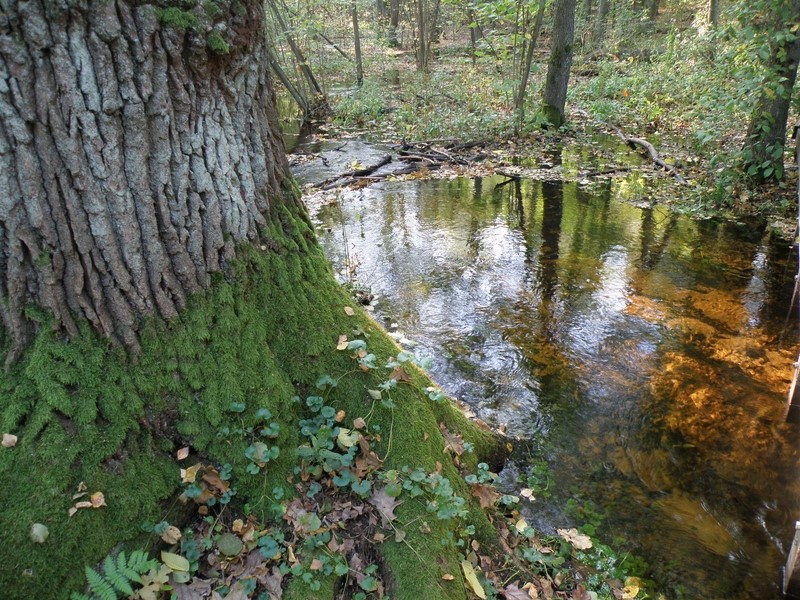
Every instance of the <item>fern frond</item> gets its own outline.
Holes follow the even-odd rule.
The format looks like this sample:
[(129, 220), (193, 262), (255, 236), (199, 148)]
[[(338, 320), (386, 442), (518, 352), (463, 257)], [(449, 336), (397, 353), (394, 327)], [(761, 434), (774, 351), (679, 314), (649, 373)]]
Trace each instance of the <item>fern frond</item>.
[[(159, 562), (150, 558), (147, 552), (140, 550), (133, 551), (128, 559), (127, 566), (128, 569), (139, 575), (146, 573), (153, 568), (157, 568), (159, 566)], [(135, 579), (129, 575), (129, 579), (136, 581), (138, 579)]]
[(92, 593), (99, 597), (100, 600), (117, 600), (117, 594), (112, 585), (99, 573), (90, 567), (86, 566), (85, 569), (86, 576)]
[[(134, 595), (134, 591), (128, 579), (130, 579), (124, 570), (119, 570), (116, 563), (111, 555), (107, 555), (103, 563), (105, 579), (117, 590), (127, 597)], [(124, 554), (122, 557), (124, 562)]]

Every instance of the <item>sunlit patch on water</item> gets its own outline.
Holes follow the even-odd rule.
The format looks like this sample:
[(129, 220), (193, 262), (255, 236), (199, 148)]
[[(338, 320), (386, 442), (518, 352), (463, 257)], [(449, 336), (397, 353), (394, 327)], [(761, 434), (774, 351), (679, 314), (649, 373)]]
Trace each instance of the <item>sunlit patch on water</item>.
[[(394, 183), (343, 194), (317, 214), (321, 240), (337, 271), (348, 273), (381, 297), (375, 315), (395, 323), (417, 344), (415, 351), (433, 356), (433, 374), (447, 392), (467, 402), (478, 415), (520, 437), (544, 436), (548, 460), (563, 494), (531, 506), (531, 523), (544, 514), (552, 527), (577, 524), (563, 509), (569, 496), (590, 502), (605, 516), (598, 533), (647, 558), (651, 571), (671, 597), (737, 600), (778, 598), (779, 567), (800, 510), (797, 433), (783, 424), (784, 400), (798, 346), (797, 322), (792, 315), (785, 330), (794, 267), (787, 244), (764, 233), (712, 222), (693, 222), (660, 209), (621, 204), (616, 198), (646, 198), (647, 182), (633, 173), (630, 178), (593, 187), (527, 180), (497, 187), (505, 178)], [(357, 268), (346, 268), (357, 255)]]

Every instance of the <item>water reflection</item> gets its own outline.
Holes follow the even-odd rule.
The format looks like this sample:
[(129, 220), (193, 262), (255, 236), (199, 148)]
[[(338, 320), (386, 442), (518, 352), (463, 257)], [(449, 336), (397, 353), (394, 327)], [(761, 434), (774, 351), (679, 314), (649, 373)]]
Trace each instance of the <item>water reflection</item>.
[[(763, 233), (718, 223), (689, 221), (660, 208), (638, 208), (615, 199), (628, 192), (612, 182), (590, 190), (577, 184), (488, 179), (393, 183), (344, 194), (338, 204), (319, 213), (323, 245), (336, 266), (357, 260), (357, 278), (381, 297), (381, 311), (434, 358), (434, 375), (448, 392), (466, 401), (487, 421), (507, 425), (511, 434), (529, 438), (534, 432), (544, 435), (559, 488), (607, 513), (599, 533), (646, 557), (652, 572), (673, 598), (777, 599), (780, 564), (800, 509), (796, 447), (782, 422), (785, 395), (798, 340), (794, 321), (787, 335), (782, 331), (793, 283), (788, 248)], [(530, 519), (547, 513), (550, 526), (569, 524), (570, 516), (563, 513), (564, 497), (545, 504), (538, 500)]]

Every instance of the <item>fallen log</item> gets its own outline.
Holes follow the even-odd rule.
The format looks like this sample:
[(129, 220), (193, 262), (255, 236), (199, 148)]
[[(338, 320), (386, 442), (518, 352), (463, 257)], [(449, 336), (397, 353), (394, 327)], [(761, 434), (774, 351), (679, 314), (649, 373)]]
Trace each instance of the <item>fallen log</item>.
[(318, 183), (313, 186), (316, 188), (327, 189), (331, 189), (334, 187), (339, 187), (339, 185), (332, 185), (342, 179), (360, 177), (370, 175), (379, 168), (388, 164), (393, 160), (391, 154), (386, 154), (377, 163), (358, 169), (352, 169)]
[(667, 171), (671, 175), (681, 184), (687, 184), (686, 179), (682, 177), (677, 168), (669, 164), (664, 161), (651, 143), (643, 139), (625, 135), (617, 126), (609, 125), (615, 132), (626, 144), (632, 148), (638, 146), (645, 149), (653, 163)]

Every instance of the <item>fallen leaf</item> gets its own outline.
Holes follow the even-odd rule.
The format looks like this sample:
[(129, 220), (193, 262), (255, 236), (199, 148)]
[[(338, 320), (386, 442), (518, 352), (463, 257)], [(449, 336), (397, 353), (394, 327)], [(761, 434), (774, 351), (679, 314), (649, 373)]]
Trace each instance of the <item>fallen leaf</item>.
[(452, 581), (456, 578), (451, 574), (449, 573), (445, 573), (442, 577), (443, 580), (448, 581)]
[(342, 350), (346, 350), (348, 345), (348, 339), (346, 335), (340, 335), (338, 338), (336, 349), (341, 351)]
[(353, 420), (353, 428), (356, 429), (363, 429), (366, 427), (366, 423), (364, 419), (361, 417), (359, 417)]
[(406, 535), (406, 534), (405, 530), (401, 529), (396, 529), (395, 532), (395, 542), (399, 543), (403, 541), (405, 539)]
[(393, 510), (401, 503), (395, 498), (390, 496), (386, 493), (385, 488), (380, 488), (374, 490), (367, 502), (371, 504), (377, 509), (382, 521), (382, 527), (388, 528), (391, 522), (397, 518)]
[(188, 457), (189, 453), (189, 446), (181, 448), (176, 452), (176, 459), (180, 461), (181, 460), (183, 460)]
[(345, 314), (348, 316), (353, 316), (354, 314), (354, 310), (353, 308), (349, 306), (345, 306), (344, 309)]
[(529, 600), (532, 598), (524, 588), (520, 589), (516, 584), (512, 583), (507, 586), (503, 591), (504, 596), (508, 600)]
[(467, 581), (475, 594), (482, 600), (486, 600), (487, 596), (482, 586), (479, 581), (472, 565), (468, 560), (464, 560), (460, 562), (466, 581)]
[(244, 527), (244, 523), (242, 519), (235, 519), (232, 524), (231, 526), (231, 530), (235, 533), (240, 533)]
[(173, 571), (189, 571), (190, 565), (189, 561), (184, 557), (180, 555), (164, 551), (161, 551), (161, 561)]
[(198, 473), (203, 467), (202, 463), (198, 463), (186, 469), (181, 469), (181, 475), (182, 483), (193, 483), (196, 479)]
[(516, 530), (520, 533), (524, 533), (524, 532), (528, 527), (527, 521), (523, 518), (520, 518), (515, 524), (515, 526)]
[(450, 432), (447, 428), (444, 423), (440, 423), (439, 427), (445, 439), (445, 445), (443, 451), (445, 453), (449, 453), (457, 457), (461, 456), (465, 451), (463, 440), (461, 435)]
[(46, 541), (49, 536), (49, 530), (47, 526), (43, 524), (39, 523), (34, 523), (31, 527), (29, 535), (32, 542), (35, 543), (42, 544)]
[(622, 600), (631, 600), (635, 599), (639, 592), (642, 585), (642, 583), (640, 579), (636, 577), (630, 577), (625, 580), (625, 585), (622, 591)]
[(530, 501), (534, 501), (535, 499), (533, 490), (530, 488), (524, 488), (520, 491), (520, 495)]
[(335, 418), (335, 422), (340, 423), (343, 421), (346, 415), (346, 411), (342, 410), (340, 410), (336, 413)]
[(77, 491), (80, 492), (85, 492), (89, 489), (88, 488), (84, 481), (82, 481), (78, 484), (77, 489)]
[(340, 427), (337, 439), (337, 444), (341, 449), (346, 450), (357, 444), (361, 436), (361, 434), (357, 431), (352, 431), (348, 429)]
[(377, 390), (370, 389), (368, 390), (367, 390), (370, 396), (373, 400), (381, 400), (382, 396), (382, 395), (381, 391)]
[(399, 381), (408, 382), (412, 381), (408, 373), (401, 366), (397, 366), (391, 371), (390, 378)]
[(571, 600), (592, 600), (592, 595), (580, 584), (578, 584), (572, 594)]
[(309, 567), (311, 571), (318, 571), (322, 569), (324, 565), (323, 564), (321, 560), (317, 558), (314, 558), (311, 562)]
[(182, 536), (181, 531), (177, 527), (170, 525), (166, 529), (161, 535), (161, 539), (166, 543), (170, 545), (177, 544)]
[(582, 550), (586, 550), (592, 548), (592, 542), (590, 537), (579, 533), (575, 527), (568, 530), (562, 529), (557, 529), (557, 533), (564, 539), (572, 544), (575, 549)]
[(3, 433), (1, 445), (6, 448), (10, 448), (15, 446), (19, 438), (15, 435), (7, 433)]
[(103, 492), (97, 491), (90, 496), (90, 503), (91, 507), (95, 508), (99, 508), (102, 506), (106, 506), (105, 498)]
[(499, 497), (499, 494), (493, 487), (477, 483), (472, 485), (472, 490), (471, 495), (479, 500), (480, 507), (484, 509), (491, 508), (495, 503)]

